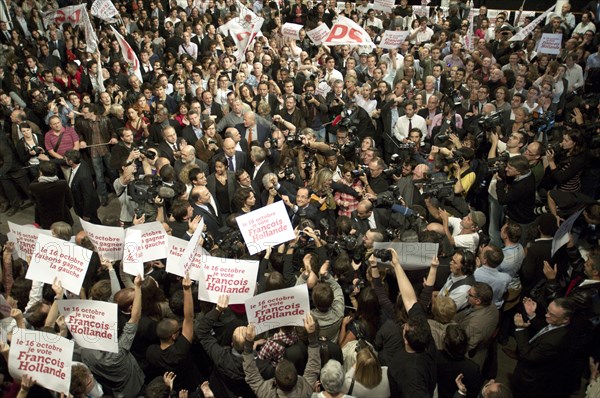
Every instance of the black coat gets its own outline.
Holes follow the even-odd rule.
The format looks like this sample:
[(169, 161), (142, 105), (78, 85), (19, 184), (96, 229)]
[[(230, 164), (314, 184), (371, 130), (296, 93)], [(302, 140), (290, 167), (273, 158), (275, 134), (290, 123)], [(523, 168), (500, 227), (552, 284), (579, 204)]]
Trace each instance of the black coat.
[(215, 240), (221, 239), (223, 233), (219, 230), (223, 225), (219, 212), (219, 218), (210, 212), (199, 206), (193, 203), (193, 206), (194, 216), (199, 215), (203, 218), (208, 232), (212, 235)]
[(72, 193), (66, 180), (58, 180), (53, 182), (35, 182), (30, 184), (31, 195), (35, 204), (35, 221), (43, 229), (49, 229), (54, 222), (63, 221), (73, 226), (73, 220), (69, 209), (74, 205)]
[(100, 206), (100, 201), (94, 185), (94, 180), (89, 166), (85, 162), (81, 162), (74, 176), (70, 177), (71, 185), (70, 183), (71, 191), (73, 196), (75, 213), (82, 218), (89, 218), (93, 222), (97, 223), (98, 221), (97, 211)]

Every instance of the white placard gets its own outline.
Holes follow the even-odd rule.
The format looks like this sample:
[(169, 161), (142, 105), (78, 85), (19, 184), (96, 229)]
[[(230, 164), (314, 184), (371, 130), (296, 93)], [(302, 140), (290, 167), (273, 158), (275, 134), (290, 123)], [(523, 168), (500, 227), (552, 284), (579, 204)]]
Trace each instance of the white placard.
[(343, 16), (339, 16), (337, 22), (333, 25), (329, 34), (323, 41), (323, 44), (328, 46), (347, 45), (365, 45), (374, 48), (375, 46), (370, 37), (362, 27), (352, 20)]
[(74, 342), (55, 334), (19, 328), (14, 330), (10, 347), (8, 364), (10, 373), (13, 378), (21, 379), (23, 375), (29, 376), (39, 385), (53, 391), (69, 395), (71, 376), (71, 371)]
[(207, 256), (202, 256), (201, 271), (201, 276), (198, 280), (199, 299), (207, 302), (217, 303), (219, 295), (228, 294), (230, 297), (229, 303), (233, 304), (242, 304), (254, 295), (259, 264), (259, 262), (254, 260), (242, 260), (222, 258)]
[(391, 248), (395, 249), (398, 255), (400, 264), (404, 270), (416, 270), (429, 268), (432, 260), (434, 256), (437, 256), (439, 244), (435, 243), (426, 243), (388, 242), (377, 242), (373, 244), (375, 249), (384, 249)]
[(541, 38), (538, 43), (537, 52), (541, 54), (550, 54), (555, 55), (559, 54), (562, 46), (562, 33), (543, 33)]
[(199, 255), (203, 254), (203, 249), (198, 243), (204, 228), (204, 220), (202, 219), (199, 223), (187, 246), (181, 259), (182, 267), (184, 274), (189, 271), (190, 275), (190, 279), (194, 279), (201, 277), (193, 272), (194, 264), (196, 264), (199, 268), (199, 264), (197, 259)]
[(267, 206), (235, 218), (241, 232), (248, 250), (251, 255), (258, 253), (270, 246), (286, 242), (295, 238), (294, 231), (283, 201), (280, 201)]
[(122, 264), (124, 272), (130, 275), (135, 276), (139, 275), (144, 276), (144, 266), (142, 258), (143, 257), (143, 253), (141, 241), (142, 231), (135, 229), (128, 228), (126, 233), (123, 257)]
[(81, 224), (88, 237), (95, 247), (100, 257), (113, 261), (117, 261), (123, 259), (123, 250), (125, 239), (125, 230), (120, 227), (103, 226), (91, 223), (84, 220), (80, 219)]
[(26, 276), (27, 279), (52, 284), (56, 277), (61, 282), (63, 287), (78, 296), (93, 252), (73, 243), (42, 234), (39, 234), (37, 242)]
[(75, 341), (81, 347), (116, 353), (118, 352), (118, 326), (117, 319), (118, 311), (117, 304), (107, 302), (91, 300), (60, 300), (58, 303), (59, 311), (65, 318), (65, 322)]
[(158, 259), (163, 259), (167, 257), (168, 246), (167, 241), (167, 234), (160, 222), (156, 221), (147, 223), (127, 228), (127, 231), (132, 230), (137, 230), (142, 232), (141, 238), (142, 254), (142, 261), (146, 262)]
[(299, 32), (304, 26), (299, 24), (291, 23), (285, 23), (282, 27), (281, 33), (284, 38), (289, 38), (294, 40), (298, 40), (300, 39)]
[(256, 333), (259, 334), (265, 331), (278, 328), (284, 326), (303, 326), (305, 317), (310, 313), (308, 290), (306, 283), (290, 288), (276, 290), (264, 293), (247, 300), (245, 305), (248, 322), (256, 324)]
[(393, 7), (395, 6), (395, 0), (374, 0), (373, 5), (373, 9), (375, 10), (387, 12), (391, 12)]
[(552, 242), (551, 253), (552, 256), (563, 246), (569, 242), (570, 237), (569, 235), (576, 220), (580, 216), (584, 209), (582, 209), (571, 215), (571, 216), (561, 223), (557, 231), (554, 235)]
[(185, 273), (183, 268), (183, 264), (181, 260), (185, 251), (185, 250), (189, 243), (188, 241), (169, 235), (168, 238), (168, 248), (166, 268), (166, 272), (177, 275), (181, 277), (185, 277)]
[(403, 43), (410, 32), (408, 31), (396, 31), (386, 30), (383, 34), (380, 42), (379, 47), (386, 49), (395, 49), (399, 48), (402, 43)]
[(117, 16), (119, 13), (115, 7), (111, 0), (95, 0), (91, 7), (91, 13), (92, 15), (111, 23), (118, 21), (116, 19), (111, 17)]
[(322, 44), (323, 40), (329, 35), (330, 30), (328, 26), (324, 23), (323, 23), (311, 30), (306, 32), (308, 37), (312, 40), (314, 44), (318, 46)]
[(21, 259), (26, 260), (27, 256), (31, 256), (34, 251), (39, 232), (39, 230), (34, 227), (30, 225), (19, 225), (8, 221), (10, 233), (12, 233), (15, 239), (14, 241), (17, 254)]

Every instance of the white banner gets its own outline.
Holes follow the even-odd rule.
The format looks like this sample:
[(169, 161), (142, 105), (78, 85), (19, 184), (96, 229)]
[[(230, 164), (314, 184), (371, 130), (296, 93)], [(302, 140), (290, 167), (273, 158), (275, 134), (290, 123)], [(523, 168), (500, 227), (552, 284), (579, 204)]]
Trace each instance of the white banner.
[(128, 274), (134, 276), (140, 275), (142, 278), (144, 275), (144, 265), (142, 259), (143, 254), (142, 245), (142, 231), (128, 228), (126, 233), (122, 263), (123, 271)]
[(142, 261), (145, 262), (159, 259), (163, 259), (167, 257), (167, 234), (160, 222), (154, 221), (155, 222), (146, 223), (130, 227), (126, 230), (138, 230), (142, 232), (141, 238), (142, 250)]
[(107, 302), (91, 300), (60, 300), (58, 303), (59, 311), (65, 318), (65, 322), (75, 341), (81, 347), (116, 353), (118, 352), (118, 326), (117, 319), (118, 311), (117, 304)]
[(259, 18), (256, 23), (248, 24), (241, 24), (233, 20), (228, 23), (228, 30), (236, 45), (238, 56), (238, 61), (241, 61), (245, 59), (245, 55), (246, 49), (250, 47), (253, 41), (257, 36), (261, 35), (260, 30), (264, 21), (264, 18)]
[(69, 395), (71, 376), (71, 368), (74, 345), (73, 341), (59, 336), (55, 334), (26, 329), (15, 329), (10, 346), (8, 362), (9, 372), (13, 378), (20, 379), (25, 375), (31, 377), (37, 384), (50, 390)]
[(303, 28), (303, 25), (292, 23), (285, 23), (282, 27), (281, 33), (284, 38), (288, 38), (296, 40), (300, 39), (299, 35), (299, 31)]
[(85, 3), (80, 5), (66, 7), (44, 13), (43, 18), (44, 25), (47, 27), (50, 23), (54, 23), (60, 28), (62, 24), (69, 23), (73, 26), (78, 26), (83, 23), (83, 14), (88, 12), (85, 9)]
[(270, 246), (286, 242), (295, 238), (294, 231), (283, 201), (280, 201), (235, 218), (239, 228), (242, 234), (246, 245), (251, 255), (258, 253)]
[(305, 317), (310, 313), (308, 290), (307, 284), (303, 284), (290, 288), (284, 289), (280, 289), (264, 293), (246, 300), (245, 305), (248, 322), (255, 324), (257, 334), (284, 326), (303, 326)]
[(12, 222), (8, 220), (9, 231), (14, 235), (15, 241), (15, 249), (18, 255), (21, 259), (26, 260), (28, 256), (34, 255), (33, 254), (40, 229), (39, 230), (34, 227), (30, 225), (19, 225)]
[(395, 1), (393, 0), (374, 0), (373, 5), (373, 9), (375, 10), (387, 12), (391, 12), (392, 10), (395, 5)]
[(546, 54), (559, 55), (562, 45), (562, 33), (555, 33), (557, 34), (549, 33), (543, 33), (537, 47), (537, 52), (541, 54)]
[(329, 27), (324, 23), (322, 23), (314, 29), (311, 30), (306, 32), (308, 37), (312, 40), (315, 45), (320, 46), (325, 38), (329, 35), (330, 31)]
[(177, 275), (183, 277), (185, 276), (182, 261), (181, 261), (186, 248), (189, 242), (185, 240), (169, 235), (168, 238), (168, 248), (166, 268), (166, 272)]
[(120, 227), (116, 227), (104, 226), (90, 223), (82, 219), (80, 219), (81, 224), (88, 237), (95, 247), (100, 257), (113, 261), (121, 260), (123, 257), (123, 250), (125, 239), (125, 230)]
[[(98, 49), (98, 41), (95, 30), (92, 25), (91, 21), (87, 12), (85, 9), (82, 18), (84, 29), (85, 36), (86, 40), (86, 51), (90, 53), (96, 53)], [(102, 84), (103, 86), (103, 81)]]
[(112, 18), (120, 13), (118, 11), (112, 2), (113, 1), (107, 0), (96, 0), (92, 3), (91, 10), (91, 14), (97, 17), (110, 23), (117, 22), (117, 18)]
[(553, 11), (556, 6), (556, 3), (529, 24), (521, 29), (519, 32), (509, 39), (509, 41), (523, 41), (535, 28), (539, 24), (544, 20), (549, 13)]
[(195, 260), (197, 256), (203, 254), (203, 249), (198, 243), (204, 228), (204, 220), (202, 219), (198, 225), (187, 246), (185, 250), (181, 260), (184, 273), (190, 272), (190, 278), (192, 278), (191, 273), (191, 269)]
[(62, 282), (62, 286), (74, 294), (79, 295), (84, 278), (93, 252), (73, 243), (42, 234), (40, 234), (26, 274), (26, 278), (32, 280), (52, 284), (55, 278)]
[(383, 34), (379, 43), (379, 47), (386, 49), (395, 49), (399, 48), (401, 44), (405, 41), (410, 32), (408, 31), (396, 31), (386, 30)]
[(112, 25), (111, 28), (115, 37), (119, 43), (121, 49), (121, 53), (124, 60), (128, 63), (129, 67), (128, 73), (133, 73), (139, 78), (140, 82), (144, 82), (143, 81), (140, 68), (140, 64), (137, 56), (129, 44), (119, 33)]
[(431, 261), (434, 256), (437, 256), (439, 244), (435, 243), (418, 243), (396, 242), (377, 242), (373, 245), (375, 249), (383, 249), (392, 248), (396, 250), (401, 265), (404, 270), (415, 270), (429, 268)]
[(340, 16), (335, 24), (333, 25), (329, 34), (323, 43), (328, 46), (347, 45), (367, 45), (374, 48), (375, 46), (370, 37), (363, 28), (350, 19), (342, 16)]
[(198, 285), (199, 299), (207, 302), (217, 303), (219, 295), (228, 294), (230, 297), (230, 304), (243, 304), (247, 299), (252, 298), (255, 292), (256, 282), (258, 271), (259, 261), (231, 259), (208, 256), (202, 256), (201, 271), (201, 276), (198, 280)]

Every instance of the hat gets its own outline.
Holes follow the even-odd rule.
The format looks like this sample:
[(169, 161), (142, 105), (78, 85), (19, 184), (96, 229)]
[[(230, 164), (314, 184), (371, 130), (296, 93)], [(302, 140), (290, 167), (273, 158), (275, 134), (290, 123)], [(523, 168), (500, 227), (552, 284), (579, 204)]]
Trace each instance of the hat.
[(473, 222), (478, 228), (482, 228), (485, 226), (486, 222), (486, 217), (484, 213), (480, 211), (471, 211), (470, 215)]

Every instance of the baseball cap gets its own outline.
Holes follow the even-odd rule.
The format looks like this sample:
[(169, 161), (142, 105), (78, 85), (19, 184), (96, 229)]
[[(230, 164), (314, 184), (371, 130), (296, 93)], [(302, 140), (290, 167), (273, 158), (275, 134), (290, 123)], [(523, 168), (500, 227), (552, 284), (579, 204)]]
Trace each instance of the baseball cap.
[(472, 210), (470, 214), (472, 219), (474, 223), (477, 227), (482, 228), (485, 226), (486, 222), (486, 217), (484, 213), (480, 211), (478, 211)]

